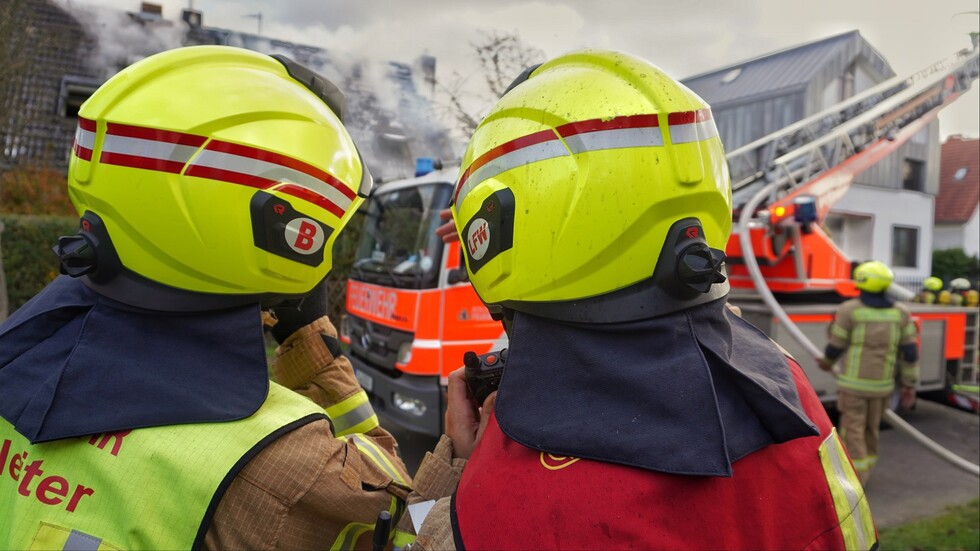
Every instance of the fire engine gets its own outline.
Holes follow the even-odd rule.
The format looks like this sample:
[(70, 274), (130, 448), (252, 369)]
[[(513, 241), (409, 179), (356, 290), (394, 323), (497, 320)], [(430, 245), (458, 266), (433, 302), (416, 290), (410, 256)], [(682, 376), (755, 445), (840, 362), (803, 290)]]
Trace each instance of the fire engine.
[[(965, 50), (912, 75), (890, 79), (821, 112), (727, 154), (732, 181), (735, 227), (726, 251), (732, 303), (740, 308), (743, 316), (797, 357), (822, 400), (829, 404), (837, 398), (834, 377), (818, 369), (812, 351), (802, 344), (804, 337), (821, 348), (837, 302), (858, 294), (851, 280), (852, 262), (838, 249), (820, 225), (833, 203), (842, 197), (856, 175), (887, 156), (937, 117), (938, 111), (958, 98), (978, 76), (978, 49)], [(493, 320), (468, 281), (461, 248), (472, 244), (444, 244), (434, 231), (442, 222), (438, 213), (449, 206), (458, 174), (458, 165), (382, 185), (367, 202), (361, 238), (347, 285), (346, 314), (341, 323), (341, 337), (359, 380), (380, 416), (405, 428), (434, 436), (441, 435), (447, 374), (461, 366), (465, 351), (481, 354), (505, 347), (508, 340), (500, 323)], [(919, 391), (939, 391), (954, 385), (977, 384), (978, 309), (912, 304), (912, 312), (920, 330), (922, 381)]]

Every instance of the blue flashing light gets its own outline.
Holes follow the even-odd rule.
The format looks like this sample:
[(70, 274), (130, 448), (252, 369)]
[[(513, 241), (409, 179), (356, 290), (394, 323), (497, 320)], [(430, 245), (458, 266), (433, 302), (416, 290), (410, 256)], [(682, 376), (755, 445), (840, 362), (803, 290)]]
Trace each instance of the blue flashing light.
[(420, 157), (416, 159), (415, 177), (422, 176), (431, 172), (435, 169), (436, 161), (433, 157)]

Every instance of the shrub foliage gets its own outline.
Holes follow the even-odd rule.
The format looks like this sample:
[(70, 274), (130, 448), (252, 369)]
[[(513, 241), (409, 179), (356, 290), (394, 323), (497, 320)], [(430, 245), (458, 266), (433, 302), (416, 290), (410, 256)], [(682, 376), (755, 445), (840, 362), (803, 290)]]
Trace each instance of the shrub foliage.
[(52, 249), (59, 236), (75, 234), (78, 223), (77, 217), (42, 215), (9, 215), (3, 214), (0, 218), (5, 228), (0, 238), (10, 311), (14, 311), (54, 279), (59, 273), (58, 260)]

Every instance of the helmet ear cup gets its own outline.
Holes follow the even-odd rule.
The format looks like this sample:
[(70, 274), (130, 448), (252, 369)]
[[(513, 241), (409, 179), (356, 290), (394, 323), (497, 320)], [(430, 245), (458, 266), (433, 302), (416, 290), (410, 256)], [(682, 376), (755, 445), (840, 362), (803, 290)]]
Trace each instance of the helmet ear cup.
[(710, 248), (705, 240), (703, 227), (698, 219), (691, 217), (676, 221), (669, 230), (654, 273), (654, 279), (668, 291), (687, 298), (693, 298), (700, 294), (707, 293), (714, 283), (724, 283), (727, 279), (723, 272), (726, 255), (723, 251)]
[(80, 219), (78, 234), (71, 236), (61, 236), (53, 250), (60, 260), (60, 273), (74, 277), (86, 276), (95, 282), (102, 283), (108, 282), (120, 272), (121, 264), (102, 219), (94, 213), (86, 211)]

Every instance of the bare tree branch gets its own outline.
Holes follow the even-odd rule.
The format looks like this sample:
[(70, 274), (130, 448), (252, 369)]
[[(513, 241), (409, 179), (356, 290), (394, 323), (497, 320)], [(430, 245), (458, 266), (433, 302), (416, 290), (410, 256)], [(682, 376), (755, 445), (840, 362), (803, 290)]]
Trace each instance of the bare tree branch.
[[(449, 79), (436, 79), (437, 104), (442, 114), (458, 135), (465, 138), (471, 135), (482, 119), (486, 110), (496, 102), (517, 75), (527, 68), (544, 60), (544, 54), (541, 50), (526, 45), (517, 34), (494, 31), (481, 33), (483, 39), (470, 44), (475, 62), (474, 72), (465, 76), (454, 70)], [(472, 76), (482, 77), (482, 82), (473, 82)]]

